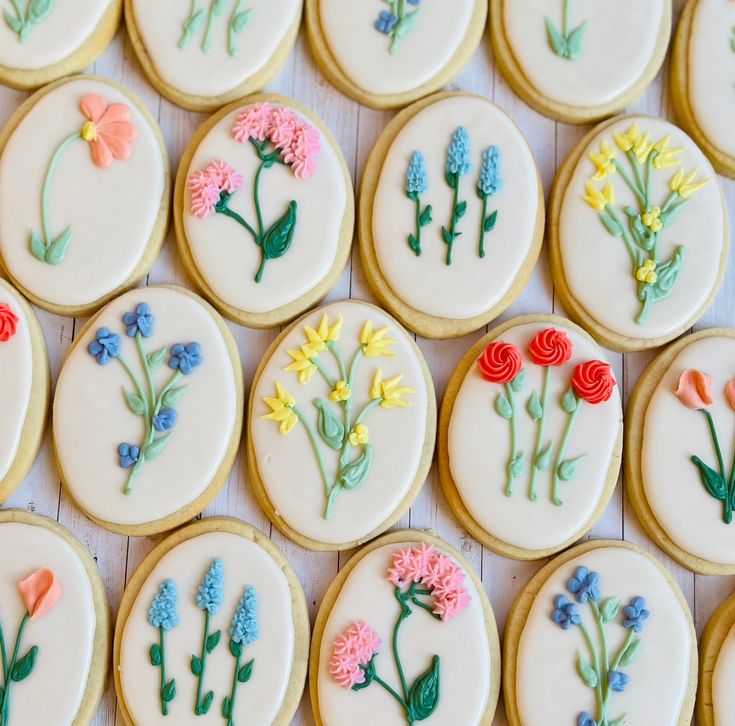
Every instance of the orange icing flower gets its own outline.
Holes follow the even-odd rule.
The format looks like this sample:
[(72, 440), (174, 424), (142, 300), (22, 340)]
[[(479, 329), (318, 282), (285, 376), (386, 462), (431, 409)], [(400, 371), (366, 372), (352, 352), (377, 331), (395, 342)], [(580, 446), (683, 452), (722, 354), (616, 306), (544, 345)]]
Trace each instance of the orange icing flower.
[(123, 160), (130, 158), (132, 151), (131, 143), (137, 136), (137, 131), (134, 125), (130, 122), (131, 110), (126, 104), (116, 103), (109, 105), (99, 96), (95, 94), (84, 95), (80, 102), (80, 108), (82, 112), (89, 120), (83, 127), (81, 132), (82, 138), (90, 144), (93, 163), (101, 169), (106, 169), (111, 165), (114, 159)]
[(707, 375), (699, 371), (693, 369), (689, 369), (682, 372), (675, 395), (688, 407), (696, 410), (705, 409), (712, 405), (713, 401), (711, 393), (712, 385), (712, 379)]
[(726, 397), (731, 408), (735, 409), (735, 379), (732, 379), (727, 383), (725, 391), (726, 393)]
[(18, 584), (26, 609), (32, 620), (49, 613), (60, 599), (62, 592), (61, 587), (53, 572), (48, 569), (39, 569)]

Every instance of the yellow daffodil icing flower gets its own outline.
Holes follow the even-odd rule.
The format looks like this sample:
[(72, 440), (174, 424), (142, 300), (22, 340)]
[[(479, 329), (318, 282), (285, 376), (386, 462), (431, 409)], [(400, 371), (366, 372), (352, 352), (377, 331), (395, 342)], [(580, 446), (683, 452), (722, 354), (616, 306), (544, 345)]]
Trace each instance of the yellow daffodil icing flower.
[(653, 145), (653, 149), (656, 153), (653, 162), (655, 168), (661, 170), (680, 164), (680, 160), (676, 158), (677, 156), (685, 151), (685, 147), (669, 148), (669, 144), (671, 141), (671, 135), (669, 134)]
[(593, 177), (593, 181), (601, 181), (615, 173), (616, 169), (615, 161), (617, 153), (612, 145), (604, 139), (601, 143), (600, 152), (590, 152), (589, 157), (594, 164), (597, 170)]
[(581, 198), (586, 202), (594, 209), (598, 211), (603, 211), (609, 203), (611, 205), (615, 203), (615, 192), (612, 183), (609, 181), (601, 191), (591, 180), (586, 182), (585, 186), (586, 194)]
[(280, 434), (285, 435), (289, 434), (299, 421), (299, 417), (294, 411), (296, 400), (281, 383), (276, 382), (276, 397), (264, 397), (263, 400), (271, 410), (271, 412), (263, 416), (263, 418), (276, 421), (279, 425), (279, 430)]
[(330, 394), (330, 400), (337, 402), (343, 402), (348, 400), (351, 396), (351, 391), (350, 386), (345, 380), (340, 380), (336, 382), (334, 390)]
[(395, 342), (393, 339), (386, 337), (389, 331), (388, 325), (374, 332), (373, 322), (369, 320), (363, 326), (360, 336), (360, 340), (363, 354), (369, 357), (393, 356), (396, 354), (388, 348)]
[(416, 390), (412, 388), (398, 386), (404, 377), (402, 373), (384, 381), (382, 378), (382, 370), (378, 369), (374, 377), (371, 388), (371, 398), (375, 401), (380, 401), (380, 406), (385, 409), (398, 408), (406, 408), (410, 407), (410, 401), (404, 399), (403, 396), (415, 394)]
[(681, 198), (685, 200), (689, 198), (695, 193), (708, 184), (712, 179), (706, 178), (699, 181), (695, 181), (700, 169), (696, 168), (686, 176), (684, 171), (680, 168), (672, 179), (670, 185), (671, 191), (677, 193)]
[(649, 143), (650, 133), (642, 134), (638, 123), (634, 122), (628, 131), (624, 133), (614, 132), (613, 137), (618, 148), (626, 153), (631, 152), (640, 164), (644, 164), (647, 160), (651, 152), (654, 148), (654, 144)]
[(317, 329), (308, 326), (303, 327), (308, 341), (304, 348), (308, 350), (312, 359), (317, 354), (327, 350), (327, 344), (331, 342), (335, 342), (339, 340), (343, 321), (341, 316), (330, 326), (328, 315), (324, 314)]
[(364, 445), (369, 443), (369, 430), (367, 426), (361, 423), (356, 425), (349, 437), (350, 443), (354, 446)]
[(307, 344), (298, 349), (291, 349), (286, 352), (294, 361), (283, 369), (288, 372), (294, 372), (298, 374), (298, 380), (300, 384), (304, 385), (308, 383), (312, 376), (317, 370), (317, 366), (311, 361), (315, 355)]

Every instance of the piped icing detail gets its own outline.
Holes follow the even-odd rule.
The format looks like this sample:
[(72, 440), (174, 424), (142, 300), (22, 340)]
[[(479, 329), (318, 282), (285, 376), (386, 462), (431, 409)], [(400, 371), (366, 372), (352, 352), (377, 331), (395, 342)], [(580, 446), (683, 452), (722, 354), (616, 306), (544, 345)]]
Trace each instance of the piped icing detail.
[(7, 303), (0, 303), (0, 343), (8, 342), (16, 333), (19, 320), (18, 316), (13, 311)]
[(561, 30), (556, 25), (549, 17), (545, 17), (545, 22), (548, 42), (551, 49), (558, 57), (570, 60), (576, 60), (580, 56), (588, 21), (584, 21), (579, 25), (571, 30), (571, 0), (563, 0), (563, 17)]
[[(230, 4), (229, 0), (209, 0), (209, 8), (201, 7), (198, 0), (191, 0), (189, 14), (182, 24), (182, 34), (178, 44), (179, 49), (185, 50), (192, 39), (200, 30), (204, 29), (201, 44), (201, 50), (206, 53), (211, 53), (213, 48), (213, 36), (219, 18), (225, 14)], [(246, 0), (233, 0), (227, 23), (226, 37), (228, 54), (232, 57), (236, 56), (238, 51), (236, 40), (237, 35), (245, 31), (250, 22), (253, 9), (245, 7)]]
[(178, 611), (178, 596), (176, 584), (173, 580), (167, 580), (160, 585), (148, 611), (148, 623), (159, 631), (159, 641), (152, 644), (149, 651), (150, 664), (160, 669), (160, 680), (159, 695), (162, 715), (167, 716), (169, 712), (169, 704), (176, 697), (176, 681), (174, 677), (168, 680), (167, 675), (165, 640), (166, 633), (179, 625), (180, 621)]
[(30, 35), (33, 26), (42, 22), (51, 14), (54, 8), (55, 0), (24, 0), (8, 0), (13, 9), (13, 14), (8, 8), (3, 8), (3, 16), (7, 25), (17, 36), (18, 42), (25, 42)]
[[(380, 12), (375, 23), (376, 30), (390, 38), (389, 52), (393, 55), (397, 55), (401, 40), (407, 33), (415, 27), (419, 17), (421, 0), (383, 0), (389, 5), (389, 9), (385, 9)], [(415, 7), (412, 11), (411, 6)]]

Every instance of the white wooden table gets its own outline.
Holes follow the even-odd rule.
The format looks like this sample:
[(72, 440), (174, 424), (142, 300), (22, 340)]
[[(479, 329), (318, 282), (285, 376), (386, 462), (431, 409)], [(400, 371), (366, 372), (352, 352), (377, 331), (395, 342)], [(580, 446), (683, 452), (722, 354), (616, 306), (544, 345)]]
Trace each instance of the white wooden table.
[[(48, 434), (41, 453), (27, 480), (6, 505), (53, 517), (73, 531), (89, 549), (100, 568), (114, 614), (129, 576), (158, 538), (125, 538), (100, 529), (80, 513), (61, 489)], [(270, 90), (294, 97), (320, 115), (338, 138), (355, 181), (359, 179), (363, 165), (374, 141), (393, 114), (369, 110), (338, 93), (316, 70), (302, 32), (294, 53)], [(434, 468), (419, 499), (398, 527), (432, 528), (461, 550), (480, 573), (502, 630), (511, 603), (528, 578), (546, 562), (518, 563), (490, 554), (464, 531), (453, 518), (441, 493), (437, 474)], [(516, 97), (495, 67), (487, 37), (475, 57), (451, 87), (491, 97), (515, 118), (528, 138), (539, 163), (547, 195), (557, 166), (587, 129), (554, 122), (534, 112)], [(235, 515), (269, 533), (290, 560), (305, 587), (312, 618), (329, 583), (351, 554), (309, 553), (281, 537), (257, 505), (248, 484), (243, 449), (226, 486), (205, 515)], [(609, 507), (589, 536), (628, 540), (637, 543), (665, 562), (682, 588), (692, 610), (699, 634), (716, 606), (733, 590), (733, 578), (696, 576), (672, 562), (646, 538), (625, 498), (622, 481)], [(182, 110), (161, 98), (144, 79), (126, 34), (122, 29), (109, 49), (90, 71), (116, 80), (136, 92), (160, 123), (174, 164), (204, 116)], [(439, 400), (449, 377), (460, 357), (485, 331), (453, 341), (418, 341), (431, 369)], [(555, 298), (545, 252), (525, 292), (503, 318), (530, 313), (565, 313)], [(39, 312), (49, 348), (54, 380), (69, 346), (83, 322)], [(279, 331), (254, 331), (230, 324), (240, 348), (247, 390), (259, 359)], [(718, 298), (696, 327), (735, 325), (735, 268), (731, 268)], [(170, 233), (162, 254), (148, 277), (148, 284), (175, 283), (189, 286)], [(353, 298), (372, 300), (356, 249), (352, 261), (328, 299)], [(646, 95), (632, 110), (671, 118), (667, 64)], [(652, 354), (610, 355), (626, 398)], [(111, 678), (93, 726), (122, 726)], [(29, 94), (0, 87), (0, 125)], [(314, 724), (307, 695), (294, 724)], [(723, 180), (731, 215), (735, 214), (735, 182)], [(498, 726), (507, 724), (501, 706), (495, 721)], [(684, 0), (674, 0), (677, 17)]]

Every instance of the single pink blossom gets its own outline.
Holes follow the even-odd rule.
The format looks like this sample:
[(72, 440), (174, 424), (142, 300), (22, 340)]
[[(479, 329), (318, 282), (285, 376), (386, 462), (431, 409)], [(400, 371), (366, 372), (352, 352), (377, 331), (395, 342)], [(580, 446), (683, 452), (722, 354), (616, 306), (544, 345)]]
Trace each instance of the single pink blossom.
[(294, 137), (290, 147), (284, 150), (282, 157), (285, 162), (291, 165), (295, 176), (304, 179), (312, 177), (316, 171), (316, 159), (321, 149), (321, 141), (319, 132), (316, 128), (299, 119), (300, 123), (295, 130)]
[(215, 161), (208, 166), (205, 171), (221, 191), (232, 193), (240, 189), (244, 186), (244, 179), (236, 170), (223, 161)]
[(329, 663), (329, 672), (341, 687), (348, 688), (365, 682), (365, 673), (362, 667), (367, 667), (373, 656), (379, 652), (382, 642), (376, 631), (364, 622), (358, 620), (334, 640), (333, 653)]
[(712, 385), (712, 381), (711, 377), (699, 371), (692, 369), (688, 369), (681, 374), (675, 395), (688, 407), (694, 410), (705, 409), (712, 405), (713, 401), (711, 393)]
[(269, 103), (258, 103), (247, 108), (238, 115), (236, 122), (232, 130), (233, 135), (236, 140), (245, 143), (251, 138), (262, 142), (267, 138), (271, 126), (274, 109)]
[(277, 108), (273, 114), (270, 127), (268, 133), (268, 137), (277, 149), (281, 150), (289, 148), (293, 142), (295, 134), (300, 122), (299, 118), (293, 112), (286, 108)]
[(223, 161), (216, 161), (209, 164), (204, 171), (198, 171), (193, 173), (188, 180), (191, 199), (191, 210), (194, 215), (203, 219), (216, 214), (216, 205), (219, 201), (222, 192), (233, 193), (244, 186), (244, 179), (236, 170)]

